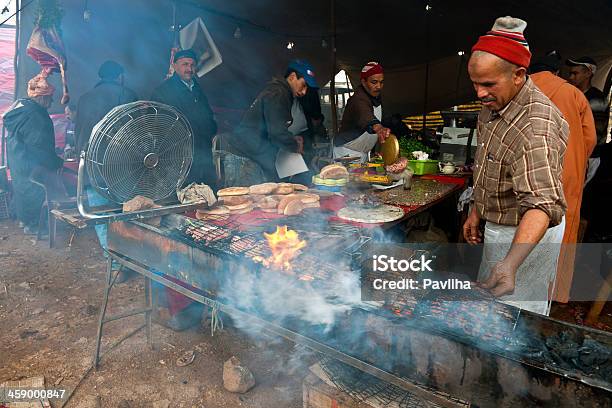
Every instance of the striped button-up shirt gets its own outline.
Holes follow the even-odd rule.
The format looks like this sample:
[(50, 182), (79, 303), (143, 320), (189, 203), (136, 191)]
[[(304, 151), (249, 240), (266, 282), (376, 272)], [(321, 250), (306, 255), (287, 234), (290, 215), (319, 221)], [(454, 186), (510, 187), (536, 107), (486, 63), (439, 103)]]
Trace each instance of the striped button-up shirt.
[(561, 113), (545, 95), (528, 79), (516, 96), (499, 113), (485, 107), (481, 110), (478, 121), (478, 145), (475, 160), (474, 183), (474, 199), (476, 208), (480, 217), (488, 221), (505, 225), (518, 225), (523, 214), (530, 209), (540, 209), (550, 217), (550, 226), (558, 225), (561, 221), (566, 208), (561, 179), (563, 158), (567, 143), (569, 128)]

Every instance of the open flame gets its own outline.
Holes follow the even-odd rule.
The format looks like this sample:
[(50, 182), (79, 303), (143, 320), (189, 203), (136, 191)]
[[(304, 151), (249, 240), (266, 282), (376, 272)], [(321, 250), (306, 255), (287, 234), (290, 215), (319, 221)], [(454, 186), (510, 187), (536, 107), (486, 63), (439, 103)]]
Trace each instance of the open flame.
[(276, 232), (269, 234), (264, 232), (265, 239), (266, 238), (272, 254), (268, 259), (263, 262), (267, 267), (272, 267), (286, 271), (291, 271), (292, 269), (291, 261), (300, 254), (300, 250), (306, 246), (306, 242), (299, 239), (299, 236), (297, 232), (293, 230), (289, 230), (287, 226), (277, 226)]

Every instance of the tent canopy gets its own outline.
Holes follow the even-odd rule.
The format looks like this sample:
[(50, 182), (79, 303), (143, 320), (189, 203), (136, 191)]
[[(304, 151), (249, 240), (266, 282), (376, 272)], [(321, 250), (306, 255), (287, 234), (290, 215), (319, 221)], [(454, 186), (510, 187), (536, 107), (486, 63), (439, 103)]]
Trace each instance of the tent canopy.
[[(526, 35), (534, 56), (556, 48), (564, 57), (588, 55), (600, 61), (612, 56), (612, 3), (608, 0), (543, 0), (530, 3), (507, 1), (469, 3), (448, 0), (412, 1), (381, 0), (377, 2), (358, 0), (335, 0), (336, 49), (337, 69), (345, 69), (355, 82), (362, 66), (371, 59), (380, 62), (386, 69), (384, 100), (386, 113), (410, 114), (447, 107), (475, 98), (465, 67), (470, 49), (480, 35), (488, 31), (497, 17), (505, 15), (520, 17), (528, 22)], [(314, 65), (320, 86), (329, 81), (331, 70), (331, 0), (298, 1), (294, 0), (176, 0), (176, 25), (184, 26), (198, 16), (203, 19), (223, 57), (223, 64), (202, 78), (201, 83), (212, 104), (229, 112), (237, 112), (248, 107), (257, 93), (273, 75), (283, 75), (288, 60), (295, 58), (306, 58)], [(68, 57), (68, 74), (73, 102), (96, 83), (98, 66), (106, 59), (115, 59), (126, 67), (126, 84), (135, 89), (141, 98), (148, 98), (152, 90), (163, 78), (168, 66), (169, 50), (173, 43), (173, 2), (166, 0), (145, 0), (88, 2), (92, 17), (87, 23), (83, 18), (83, 2), (79, 0), (63, 0), (65, 15), (62, 26)], [(19, 72), (20, 96), (25, 95), (25, 82), (39, 70), (24, 52), (31, 29), (33, 7), (28, 7), (22, 17)], [(425, 65), (429, 61), (428, 101), (425, 105)], [(292, 51), (285, 48), (288, 41), (296, 43)], [(235, 29), (240, 28), (241, 38), (234, 38)]]

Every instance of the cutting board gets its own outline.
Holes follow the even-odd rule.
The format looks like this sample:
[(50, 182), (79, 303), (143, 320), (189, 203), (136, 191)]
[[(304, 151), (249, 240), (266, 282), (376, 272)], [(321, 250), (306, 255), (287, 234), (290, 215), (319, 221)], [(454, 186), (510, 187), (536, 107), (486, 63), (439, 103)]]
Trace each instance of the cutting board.
[(404, 217), (404, 211), (400, 208), (388, 205), (381, 205), (381, 206), (373, 208), (344, 207), (338, 211), (337, 216), (342, 219), (355, 222), (364, 223), (381, 223), (394, 221)]

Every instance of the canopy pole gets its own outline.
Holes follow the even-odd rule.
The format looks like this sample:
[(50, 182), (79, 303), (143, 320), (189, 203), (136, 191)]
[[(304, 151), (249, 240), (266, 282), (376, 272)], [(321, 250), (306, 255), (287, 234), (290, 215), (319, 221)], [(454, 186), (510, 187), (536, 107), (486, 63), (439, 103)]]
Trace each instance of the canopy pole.
[(428, 106), (428, 95), (429, 73), (430, 57), (429, 53), (430, 39), (430, 13), (431, 7), (428, 3), (425, 8), (426, 12), (425, 13), (425, 56), (426, 60), (425, 67), (424, 92), (423, 111), (422, 128), (422, 132), (424, 138), (426, 135), (426, 130)]
[(177, 4), (176, 0), (172, 2), (172, 20), (173, 42), (173, 47), (178, 49), (179, 45), (178, 33), (177, 24)]
[(21, 41), (21, 25), (20, 21), (21, 15), (20, 11), (21, 4), (21, 0), (16, 0), (15, 5), (16, 9), (15, 20), (15, 50), (13, 62), (14, 80), (14, 90), (13, 101), (18, 99), (19, 86), (20, 76), (20, 71), (19, 60)]
[(336, 31), (335, 8), (335, 0), (330, 0), (330, 13), (331, 35), (331, 66), (330, 73), (331, 71), (330, 89), (330, 98), (332, 122), (332, 138), (336, 137), (338, 129), (338, 119), (337, 104), (335, 86), (336, 62)]

